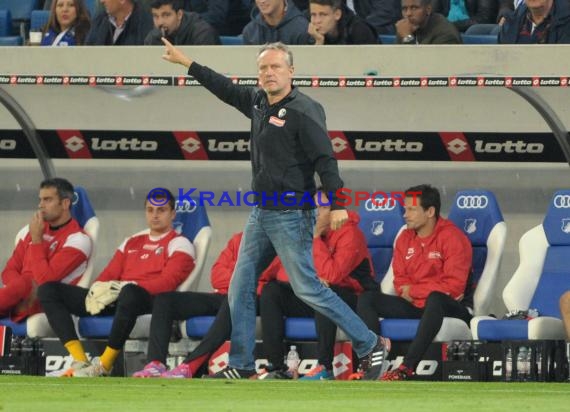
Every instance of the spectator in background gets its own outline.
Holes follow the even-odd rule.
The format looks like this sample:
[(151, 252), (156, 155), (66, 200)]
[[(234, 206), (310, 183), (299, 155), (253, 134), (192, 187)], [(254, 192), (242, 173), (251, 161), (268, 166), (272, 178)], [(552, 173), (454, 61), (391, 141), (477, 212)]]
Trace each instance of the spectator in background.
[(504, 16), (505, 19), (500, 29), (498, 40), (499, 44), (566, 44), (570, 43), (570, 6), (568, 0), (525, 0), (524, 4), (520, 4), (515, 11), (508, 13)]
[(197, 13), (189, 12), (185, 12), (182, 7), (182, 0), (154, 0), (151, 4), (151, 11), (155, 27), (147, 36), (144, 43), (146, 45), (163, 45), (161, 38), (166, 37), (172, 44), (179, 45), (213, 45), (220, 44), (220, 40), (214, 28), (201, 18)]
[(401, 44), (461, 44), (462, 40), (460, 34), (453, 24), (448, 21), (445, 17), (432, 11), (431, 0), (402, 0), (402, 14), (403, 18), (396, 23), (396, 43)]
[(354, 14), (354, 12), (347, 8), (343, 0), (311, 0), (309, 8), (310, 12), (310, 20), (308, 32), (316, 45), (331, 44), (377, 44), (379, 40), (374, 28), (364, 20)]
[(17, 322), (42, 311), (36, 296), (37, 287), (47, 282), (62, 282), (74, 284), (78, 282), (86, 269), (92, 248), (91, 238), (83, 232), (78, 223), (71, 215), (71, 207), (75, 189), (67, 180), (59, 178), (45, 180), (40, 184), (38, 209), (33, 214), (24, 237), (19, 240), (1, 275), (3, 285), (0, 289), (0, 317), (8, 317)]
[[(52, 329), (74, 360), (70, 369), (64, 372), (64, 376), (87, 377), (109, 376), (113, 365), (134, 326), (139, 315), (151, 313), (155, 295), (174, 290), (185, 280), (194, 267), (194, 247), (187, 238), (178, 234), (171, 226), (176, 214), (174, 196), (169, 192), (161, 196), (145, 199), (145, 213), (148, 229), (129, 237), (119, 246), (112, 259), (89, 289), (53, 282), (44, 283), (38, 290), (38, 295)], [(100, 314), (105, 316), (114, 315), (112, 325), (107, 344), (102, 355), (89, 361), (76, 331), (72, 316), (88, 316)]]
[[(183, 292), (172, 292), (159, 295), (155, 301), (151, 323), (147, 358), (149, 363), (141, 370), (134, 373), (132, 377), (145, 378), (192, 378), (212, 353), (230, 337), (231, 331), (231, 321), (227, 295), (231, 278), (233, 274), (243, 233), (239, 232), (232, 237), (212, 267), (211, 274), (211, 282), (215, 293)], [(172, 322), (178, 320), (185, 320), (194, 316), (215, 315), (217, 316), (207, 333), (196, 348), (176, 367), (171, 370), (167, 370), (166, 361)], [(259, 282), (258, 295), (267, 280), (274, 276), (268, 274), (276, 271), (279, 262), (277, 258), (262, 274)]]
[(407, 189), (406, 193), (421, 193), (419, 197), (409, 196), (405, 197), (405, 211), (404, 216), (407, 227), (396, 240), (392, 261), (394, 276), (393, 283), (397, 296), (385, 294), (380, 291), (363, 292), (358, 299), (358, 312), (369, 328), (378, 330), (378, 318), (410, 318), (421, 319), (415, 336), (400, 366), (382, 376), (380, 380), (405, 380), (412, 376), (413, 372), (441, 327), (445, 316), (463, 320), (468, 326), (472, 316), (473, 290), (470, 278), (472, 259), (472, 248), (469, 240), (462, 231), (451, 222), (439, 216), (441, 204), (439, 190), (429, 185), (421, 185)]
[(205, 20), (216, 29), (219, 35), (226, 36), (233, 36), (240, 35), (243, 29), (250, 20), (250, 15), (253, 5), (253, 0), (185, 0), (185, 9), (191, 11), (198, 13)]
[(395, 34), (395, 24), (401, 17), (401, 4), (400, 0), (348, 0), (346, 3), (349, 9), (353, 10), (358, 16), (364, 19), (373, 26), (378, 34)]
[[(318, 206), (318, 213), (313, 236), (313, 254), (317, 275), (322, 284), (337, 294), (354, 311), (357, 303), (357, 295), (366, 290), (372, 291), (378, 290), (378, 285), (374, 279), (374, 273), (365, 237), (358, 225), (360, 218), (356, 212), (349, 211), (349, 221), (337, 230), (330, 230), (330, 202), (326, 195), (320, 191), (315, 202)], [(264, 353), (270, 364), (266, 369), (268, 373), (267, 378), (291, 379), (292, 375), (284, 363), (284, 317), (314, 317), (318, 339), (318, 364), (301, 379), (308, 380), (323, 380), (334, 379), (333, 367), (334, 347), (336, 339), (337, 326), (330, 319), (315, 311), (296, 296), (289, 282), (288, 276), (283, 266), (279, 264), (278, 270), (268, 275), (274, 275), (272, 280), (266, 284), (261, 293), (260, 304)]]
[(152, 18), (149, 12), (146, 10), (134, 0), (100, 0), (106, 11), (99, 12), (96, 17), (92, 20), (92, 25), (85, 42), (86, 45), (143, 45), (145, 37), (153, 28)]
[(275, 42), (281, 42), (287, 44), (308, 44), (310, 39), (308, 32), (308, 28), (309, 22), (303, 13), (297, 9), (293, 2), (289, 0), (256, 0), (256, 8), (252, 9), (251, 20), (246, 26), (243, 31), (243, 36), (244, 44), (249, 45), (260, 45)]
[(82, 45), (90, 28), (90, 18), (84, 0), (58, 0), (52, 2), (48, 21), (42, 32), (42, 46), (69, 46)]
[(432, 0), (432, 10), (447, 17), (448, 21), (452, 22), (460, 32), (464, 32), (471, 26), (475, 24), (495, 24), (498, 12), (498, 0)]
[(566, 339), (570, 342), (570, 291), (566, 291), (561, 297), (559, 302), (560, 306), (560, 311), (566, 333)]

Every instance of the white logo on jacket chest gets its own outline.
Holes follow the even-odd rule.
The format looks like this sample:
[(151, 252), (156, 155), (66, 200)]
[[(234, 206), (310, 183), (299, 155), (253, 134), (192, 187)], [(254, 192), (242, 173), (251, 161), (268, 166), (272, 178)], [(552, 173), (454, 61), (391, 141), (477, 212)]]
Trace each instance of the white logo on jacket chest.
[(408, 260), (412, 258), (415, 253), (415, 249), (413, 248), (408, 248), (407, 255), (406, 253), (405, 259)]
[(430, 251), (428, 255), (428, 259), (442, 259), (442, 255), (441, 252), (437, 251)]
[(287, 112), (285, 108), (281, 108), (283, 109), (280, 109), (278, 113), (278, 117), (281, 119), (284, 118)]

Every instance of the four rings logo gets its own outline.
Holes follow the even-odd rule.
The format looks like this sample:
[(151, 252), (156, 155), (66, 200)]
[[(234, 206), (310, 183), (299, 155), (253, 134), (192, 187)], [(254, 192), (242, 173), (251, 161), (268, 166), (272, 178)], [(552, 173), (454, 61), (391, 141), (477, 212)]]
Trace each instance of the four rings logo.
[(177, 200), (175, 206), (176, 213), (191, 213), (195, 211), (197, 206), (195, 202), (193, 200), (192, 202), (186, 199), (184, 199), (181, 203), (180, 200)]
[(373, 199), (368, 199), (365, 203), (365, 209), (368, 211), (391, 211), (396, 207), (396, 203), (393, 199), (377, 197)]
[(484, 195), (462, 195), (457, 198), (456, 205), (461, 209), (482, 209), (486, 208), (489, 202), (488, 197)]
[(570, 208), (570, 195), (556, 195), (553, 202), (555, 208), (559, 209), (564, 208)]

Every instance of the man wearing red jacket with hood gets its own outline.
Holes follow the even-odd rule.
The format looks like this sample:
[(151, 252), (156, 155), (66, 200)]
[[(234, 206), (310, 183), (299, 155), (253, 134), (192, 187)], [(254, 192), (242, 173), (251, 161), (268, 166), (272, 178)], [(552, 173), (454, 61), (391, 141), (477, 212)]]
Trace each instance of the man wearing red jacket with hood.
[(407, 227), (397, 239), (392, 262), (394, 274), (394, 287), (398, 296), (384, 294), (380, 291), (366, 292), (359, 297), (358, 312), (369, 328), (378, 328), (378, 318), (417, 318), (421, 319), (416, 336), (404, 358), (403, 362), (398, 368), (383, 375), (380, 380), (403, 380), (410, 377), (439, 330), (444, 317), (454, 317), (469, 323), (472, 316), (472, 289), (469, 281), (472, 262), (472, 249), (468, 238), (451, 222), (439, 216), (441, 204), (439, 190), (429, 185), (420, 185), (409, 189), (405, 193), (422, 193), (418, 196), (405, 198), (405, 218)]
[(3, 285), (0, 289), (0, 317), (10, 316), (11, 320), (18, 322), (34, 314), (42, 311), (36, 296), (37, 287), (47, 282), (59, 282), (75, 284), (80, 280), (86, 268), (92, 249), (91, 239), (85, 234), (76, 220), (72, 218), (71, 211), (74, 189), (70, 182), (62, 178), (45, 179), (40, 185), (38, 210), (33, 214), (25, 235), (17, 244), (1, 275)]
[[(357, 295), (366, 290), (373, 291), (378, 290), (378, 285), (374, 279), (374, 273), (364, 234), (358, 227), (360, 219), (357, 213), (349, 211), (349, 220), (338, 230), (330, 230), (330, 201), (324, 193), (318, 192), (316, 202), (318, 209), (317, 221), (314, 229), (313, 254), (317, 274), (321, 282), (331, 289), (353, 309), (356, 309)], [(315, 317), (316, 328), (318, 337), (318, 365), (301, 379), (312, 380), (334, 379), (332, 365), (337, 328), (335, 323), (323, 315), (316, 312), (297, 297), (290, 286), (288, 277), (283, 266), (279, 265), (275, 278), (264, 286), (260, 299), (260, 310), (264, 352), (270, 364), (267, 378), (292, 379), (284, 364), (284, 316)]]

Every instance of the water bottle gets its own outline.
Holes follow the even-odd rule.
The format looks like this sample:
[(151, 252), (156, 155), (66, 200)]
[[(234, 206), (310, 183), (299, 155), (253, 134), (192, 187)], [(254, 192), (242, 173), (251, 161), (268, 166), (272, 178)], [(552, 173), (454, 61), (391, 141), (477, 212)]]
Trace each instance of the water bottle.
[(298, 373), (298, 369), (300, 362), (300, 358), (295, 345), (291, 345), (288, 353), (286, 357), (286, 364), (288, 368), (288, 370), (291, 375), (293, 379), (297, 379), (299, 374)]
[(519, 381), (527, 381), (529, 373), (530, 361), (528, 348), (522, 345), (519, 349), (517, 360), (517, 376)]
[(538, 381), (542, 381), (542, 353), (541, 348), (537, 348), (536, 355), (536, 380)]
[(507, 381), (511, 381), (512, 379), (512, 370), (513, 362), (512, 349), (509, 347), (507, 350), (505, 360), (505, 380)]
[(20, 356), (21, 352), (21, 337), (14, 335), (12, 335), (11, 341), (10, 352), (10, 356)]

